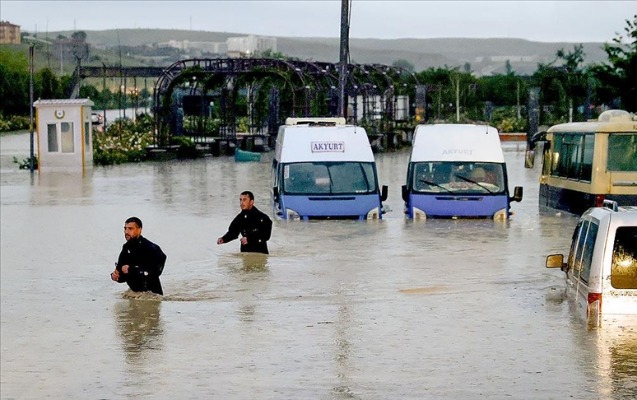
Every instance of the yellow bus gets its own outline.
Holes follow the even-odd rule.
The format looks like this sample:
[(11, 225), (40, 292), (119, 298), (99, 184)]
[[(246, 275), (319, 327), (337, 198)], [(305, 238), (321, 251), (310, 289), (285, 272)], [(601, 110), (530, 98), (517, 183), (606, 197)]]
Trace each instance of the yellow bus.
[(543, 153), (543, 163), (540, 181), (539, 204), (577, 214), (581, 214), (590, 207), (602, 205), (604, 200), (614, 200), (620, 205), (637, 205), (637, 117), (623, 110), (609, 110), (601, 113), (597, 121), (566, 123), (553, 126), (547, 130)]

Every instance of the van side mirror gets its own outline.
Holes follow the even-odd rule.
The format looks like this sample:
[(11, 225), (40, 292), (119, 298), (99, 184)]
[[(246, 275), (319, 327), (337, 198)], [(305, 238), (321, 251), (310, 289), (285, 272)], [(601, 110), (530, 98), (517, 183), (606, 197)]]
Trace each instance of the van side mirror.
[(407, 189), (407, 185), (402, 185), (401, 189), (402, 199), (406, 202), (408, 202), (409, 194)]
[(514, 189), (514, 196), (510, 198), (510, 202), (511, 201), (521, 202), (521, 201), (523, 197), (523, 187), (519, 186), (516, 186)]
[(276, 187), (273, 187), (273, 198), (274, 202), (278, 202), (279, 200), (279, 194), (278, 187), (274, 186)]
[(559, 268), (564, 271), (566, 267), (566, 266), (563, 261), (564, 261), (564, 256), (561, 254), (552, 254), (546, 257), (546, 268)]
[(383, 185), (381, 189), (381, 202), (386, 201), (388, 197), (388, 187), (387, 185)]

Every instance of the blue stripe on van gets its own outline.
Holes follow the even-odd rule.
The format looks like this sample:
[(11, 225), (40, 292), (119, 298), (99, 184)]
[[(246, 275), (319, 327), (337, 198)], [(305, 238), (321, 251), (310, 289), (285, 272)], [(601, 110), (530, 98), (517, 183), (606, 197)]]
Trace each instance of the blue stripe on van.
[(408, 210), (409, 216), (413, 218), (413, 211), (411, 207), (415, 207), (425, 212), (428, 217), (491, 217), (499, 210), (508, 207), (508, 196), (505, 194), (495, 196), (491, 195), (487, 196), (469, 196), (465, 195), (455, 196), (425, 195), (427, 194), (410, 194), (410, 209)]

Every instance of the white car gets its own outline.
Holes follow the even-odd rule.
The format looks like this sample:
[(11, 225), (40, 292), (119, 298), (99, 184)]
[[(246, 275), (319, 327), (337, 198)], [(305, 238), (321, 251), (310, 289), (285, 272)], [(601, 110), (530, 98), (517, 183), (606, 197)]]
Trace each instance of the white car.
[(91, 118), (92, 124), (98, 125), (103, 123), (103, 115), (96, 112), (94, 112), (91, 114)]
[(570, 251), (566, 263), (562, 254), (548, 255), (546, 262), (546, 268), (561, 268), (566, 274), (566, 279), (568, 296), (575, 301), (578, 312), (585, 316), (589, 326), (600, 326), (604, 321), (635, 324), (637, 320), (637, 206), (618, 207), (616, 202), (606, 200), (603, 207), (590, 208), (581, 217), (573, 234)]

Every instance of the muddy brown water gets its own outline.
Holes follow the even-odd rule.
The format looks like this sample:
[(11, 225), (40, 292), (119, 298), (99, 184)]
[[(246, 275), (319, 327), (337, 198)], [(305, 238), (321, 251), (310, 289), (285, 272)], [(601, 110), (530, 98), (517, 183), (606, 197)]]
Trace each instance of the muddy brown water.
[[(269, 153), (258, 163), (236, 163), (229, 157), (97, 167), (85, 176), (29, 174), (11, 161), (28, 157), (29, 134), (2, 135), (1, 140), (1, 399), (81, 398), (224, 399), (506, 399), (633, 399), (637, 394), (637, 327), (624, 326), (589, 330), (565, 297), (562, 273), (544, 268), (546, 254), (567, 251), (576, 216), (537, 207), (539, 165), (525, 170), (523, 145), (505, 144), (510, 186), (524, 186), (524, 201), (512, 204), (515, 214), (509, 222), (436, 220), (420, 223), (405, 221), (400, 193), (408, 158), (408, 151), (377, 155), (380, 182), (390, 186), (389, 211), (382, 221), (275, 222), (269, 256), (240, 254), (238, 241), (219, 246), (214, 243), (238, 211), (238, 193), (253, 190), (258, 208), (271, 214)], [(123, 221), (133, 214), (144, 220), (144, 235), (161, 246), (169, 257), (162, 279), (164, 299), (149, 295), (134, 296), (108, 278), (123, 241)]]

